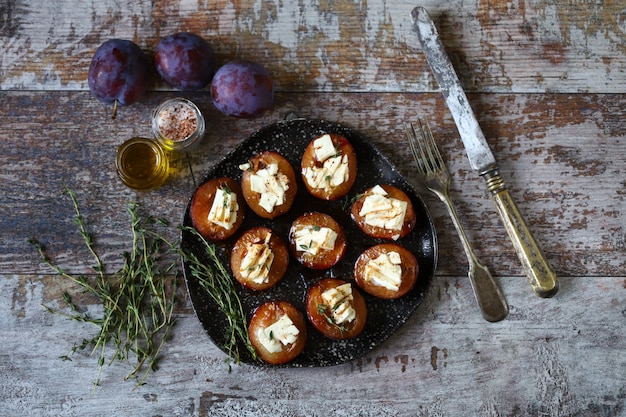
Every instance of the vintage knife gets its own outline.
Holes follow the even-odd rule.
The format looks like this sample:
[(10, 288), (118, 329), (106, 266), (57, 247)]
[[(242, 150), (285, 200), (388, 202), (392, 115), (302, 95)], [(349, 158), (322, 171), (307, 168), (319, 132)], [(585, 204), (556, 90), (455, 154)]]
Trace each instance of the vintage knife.
[(425, 8), (417, 7), (412, 11), (413, 25), (425, 55), (453, 117), (467, 152), (471, 166), (484, 177), (496, 207), (533, 290), (537, 296), (545, 298), (552, 297), (557, 293), (559, 286), (557, 276), (544, 256), (526, 225), (508, 191), (505, 184), (498, 171), (498, 166), (464, 92), (457, 75), (440, 39), (437, 29)]

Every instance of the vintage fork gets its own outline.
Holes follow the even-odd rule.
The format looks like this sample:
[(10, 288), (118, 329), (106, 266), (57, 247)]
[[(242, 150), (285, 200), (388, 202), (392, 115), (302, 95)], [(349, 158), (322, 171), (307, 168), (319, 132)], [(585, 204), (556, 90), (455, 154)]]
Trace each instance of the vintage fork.
[(477, 301), (482, 314), (487, 321), (494, 322), (504, 319), (508, 313), (508, 305), (500, 289), (487, 268), (479, 262), (474, 254), (468, 239), (463, 229), (449, 195), (450, 174), (436, 145), (428, 123), (418, 120), (419, 126), (419, 135), (412, 123), (406, 126), (406, 132), (411, 152), (419, 170), (425, 175), (425, 185), (430, 190), (444, 203), (452, 219), (458, 233), (469, 263), (468, 275)]

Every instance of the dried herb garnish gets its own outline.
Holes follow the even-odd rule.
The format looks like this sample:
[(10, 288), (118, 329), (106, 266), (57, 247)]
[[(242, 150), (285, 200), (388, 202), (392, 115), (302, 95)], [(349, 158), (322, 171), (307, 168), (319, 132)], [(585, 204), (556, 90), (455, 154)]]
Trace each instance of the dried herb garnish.
[(143, 384), (149, 372), (157, 369), (157, 361), (174, 323), (173, 314), (178, 271), (173, 270), (177, 261), (165, 260), (168, 254), (175, 253), (177, 247), (166, 240), (159, 229), (168, 225), (164, 220), (140, 213), (138, 204), (128, 204), (127, 209), (131, 219), (132, 239), (132, 251), (123, 253), (123, 267), (113, 275), (106, 274), (104, 266), (94, 247), (93, 240), (87, 230), (74, 192), (67, 187), (64, 192), (70, 197), (75, 213), (75, 222), (84, 241), (96, 264), (93, 268), (95, 275), (73, 275), (54, 264), (46, 254), (43, 245), (36, 239), (29, 240), (37, 249), (43, 262), (60, 275), (74, 282), (86, 293), (97, 298), (103, 308), (102, 317), (92, 317), (73, 303), (69, 293), (64, 292), (62, 296), (70, 311), (63, 311), (44, 306), (47, 311), (81, 322), (93, 324), (99, 331), (92, 337), (74, 345), (63, 359), (70, 360), (75, 351), (89, 349), (91, 353), (98, 356), (98, 370), (94, 388), (98, 385), (104, 365), (118, 361), (130, 363), (133, 368), (125, 379), (136, 379), (136, 387)]

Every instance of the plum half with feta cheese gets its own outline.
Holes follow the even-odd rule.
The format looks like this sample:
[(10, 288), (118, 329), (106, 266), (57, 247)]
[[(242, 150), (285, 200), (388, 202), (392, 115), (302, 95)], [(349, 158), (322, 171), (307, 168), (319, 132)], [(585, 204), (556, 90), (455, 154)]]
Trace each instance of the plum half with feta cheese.
[(248, 329), (250, 340), (260, 358), (268, 363), (277, 365), (286, 363), (296, 358), (305, 347), (307, 335), (306, 323), (302, 314), (291, 304), (285, 301), (269, 301), (258, 307), (251, 318)]
[(306, 303), (307, 307), (307, 316), (312, 325), (326, 337), (334, 339), (348, 339), (356, 337), (363, 331), (367, 318), (366, 301), (354, 285), (341, 279), (331, 278), (325, 278), (312, 286), (307, 293)]
[(357, 160), (355, 152), (352, 146), (346, 138), (337, 134), (324, 134), (310, 141), (301, 159), (301, 173), (303, 181), (309, 193), (318, 198), (326, 200), (336, 200), (346, 195), (354, 184), (357, 176)]
[(193, 225), (199, 233), (207, 239), (214, 241), (224, 240), (233, 235), (239, 228), (243, 222), (245, 213), (245, 204), (239, 184), (227, 176), (208, 180), (197, 189), (192, 199), (190, 207), (190, 217)]
[(366, 292), (381, 299), (394, 299), (402, 297), (414, 287), (419, 269), (417, 259), (406, 247), (393, 243), (383, 243), (369, 248), (363, 251), (355, 263), (354, 270), (355, 280), (358, 286)]
[(295, 174), (292, 166), (283, 156), (276, 152), (268, 151), (256, 155), (247, 162), (239, 166), (243, 171), (241, 185), (245, 201), (254, 212), (261, 217), (271, 219), (289, 211), (296, 197), (297, 189)]
[(234, 245), (231, 254), (231, 269), (234, 276), (240, 284), (246, 288), (257, 291), (265, 290), (273, 286), (281, 280), (286, 272), (289, 261), (289, 250), (281, 237), (270, 229), (265, 227), (255, 227), (243, 233)]
[(351, 216), (361, 230), (369, 236), (376, 238), (397, 240), (409, 234), (414, 228), (416, 221), (416, 215), (410, 198), (400, 189), (392, 185), (376, 185), (363, 193), (353, 204), (351, 210)]
[(306, 267), (318, 270), (330, 268), (339, 262), (345, 254), (347, 243), (346, 237), (342, 227), (328, 214), (317, 212), (308, 212), (295, 219), (291, 226), (289, 234), (289, 240), (290, 250), (293, 257)]

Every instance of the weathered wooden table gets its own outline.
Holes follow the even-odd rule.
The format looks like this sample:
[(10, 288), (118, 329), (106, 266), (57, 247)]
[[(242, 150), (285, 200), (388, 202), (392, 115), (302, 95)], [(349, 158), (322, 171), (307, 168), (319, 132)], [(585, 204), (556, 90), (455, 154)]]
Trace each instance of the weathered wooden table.
[[(2, 148), (0, 159), (0, 341), (0, 415), (13, 416), (174, 416), (330, 415), (393, 416), (626, 416), (626, 159), (626, 5), (615, 2), (476, 1), (424, 2), (435, 20), (508, 185), (533, 233), (560, 277), (561, 290), (553, 299), (540, 299), (532, 293), (480, 177), (471, 170), (457, 132), (412, 31), (410, 11), (418, 4), (397, 0), (379, 2), (171, 1), (94, 2), (1, 0), (0, 5), (0, 117)], [(42, 265), (28, 238), (40, 238), (56, 262), (73, 273), (93, 273), (73, 221), (73, 207), (62, 193), (65, 184), (75, 190), (88, 226), (107, 266), (119, 267), (119, 254), (128, 248), (129, 232), (125, 204), (135, 201), (178, 225), (194, 186), (188, 164), (198, 178), (253, 132), (290, 114), (336, 121), (354, 129), (380, 148), (417, 188), (420, 182), (405, 143), (403, 123), (422, 117), (429, 121), (452, 173), (452, 196), (480, 259), (492, 270), (510, 305), (509, 317), (495, 324), (482, 320), (466, 275), (467, 262), (451, 222), (440, 202), (426, 192), (422, 195), (435, 221), (439, 242), (439, 266), (423, 303), (400, 330), (376, 349), (347, 364), (321, 368), (281, 369), (243, 365), (228, 373), (223, 354), (205, 334), (184, 290), (179, 291), (175, 325), (159, 366), (140, 388), (123, 379), (129, 369), (120, 362), (105, 368), (98, 388), (91, 390), (97, 369), (96, 358), (79, 351), (70, 363), (59, 359), (74, 343), (92, 334), (94, 328), (46, 312), (40, 305), (65, 308), (60, 294), (77, 288)], [(121, 109), (113, 122), (109, 110), (88, 92), (86, 77), (91, 56), (99, 44), (112, 37), (132, 39), (145, 49), (153, 48), (161, 37), (180, 30), (197, 32), (213, 44), (220, 64), (241, 57), (265, 64), (276, 80), (275, 108), (256, 119), (233, 119), (216, 111), (207, 92), (179, 93), (156, 81), (138, 103)], [(115, 148), (130, 136), (149, 136), (151, 110), (165, 98), (183, 95), (195, 100), (212, 126), (198, 151), (173, 161), (173, 174), (160, 190), (138, 193), (120, 184), (113, 167)], [(86, 300), (83, 308), (99, 310)]]

